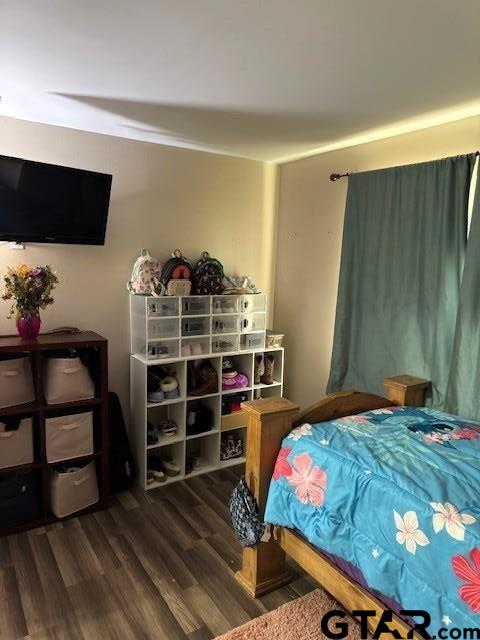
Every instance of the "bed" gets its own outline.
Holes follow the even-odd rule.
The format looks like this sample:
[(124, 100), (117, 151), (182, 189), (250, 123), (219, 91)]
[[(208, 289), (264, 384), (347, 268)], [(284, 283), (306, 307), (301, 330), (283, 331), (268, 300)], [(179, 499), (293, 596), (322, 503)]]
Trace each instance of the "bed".
[[(384, 610), (425, 609), (431, 616), (431, 629), (478, 627), (480, 608), (480, 503), (477, 498), (480, 475), (480, 424), (423, 407), (423, 394), (428, 382), (407, 375), (386, 380), (387, 398), (357, 392), (334, 394), (298, 415), (298, 407), (284, 399), (268, 399), (245, 403), (244, 408), (248, 416), (247, 479), (266, 521), (276, 526), (276, 537), (254, 548), (244, 550), (242, 568), (236, 577), (252, 596), (261, 595), (288, 582), (289, 576), (285, 563), (285, 553), (292, 557), (349, 611), (367, 609), (376, 611), (370, 625), (375, 628)], [(412, 621), (395, 615), (390, 627), (406, 637)]]

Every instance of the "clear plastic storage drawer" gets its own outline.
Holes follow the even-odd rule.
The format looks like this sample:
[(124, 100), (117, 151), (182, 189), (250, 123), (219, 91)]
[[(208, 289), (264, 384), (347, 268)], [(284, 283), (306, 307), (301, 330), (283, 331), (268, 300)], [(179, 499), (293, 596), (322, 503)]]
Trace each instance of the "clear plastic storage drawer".
[(189, 296), (182, 298), (182, 315), (206, 315), (210, 314), (210, 296)]
[(239, 297), (232, 295), (225, 295), (223, 296), (213, 296), (212, 309), (212, 314), (222, 314), (237, 313), (239, 310)]
[(179, 342), (177, 338), (172, 340), (157, 340), (149, 342), (148, 347), (148, 355), (147, 353), (149, 359), (171, 359), (179, 357)]
[(266, 294), (250, 294), (241, 296), (241, 311), (245, 313), (250, 313), (260, 311), (266, 311)]
[(179, 302), (178, 298), (154, 297), (146, 300), (147, 306), (147, 315), (150, 317), (164, 317), (179, 316)]
[(202, 317), (182, 318), (182, 336), (192, 336), (209, 335), (209, 323), (210, 319), (208, 315), (208, 317)]
[(239, 317), (236, 315), (227, 315), (219, 317), (212, 317), (212, 334), (231, 333), (235, 333), (239, 331)]
[(260, 332), (257, 333), (242, 334), (240, 348), (245, 350), (262, 349), (265, 347), (265, 332)]
[(193, 337), (191, 338), (182, 338), (181, 347), (181, 356), (186, 358), (196, 356), (206, 355), (210, 353), (210, 337), (197, 338)]
[(221, 335), (223, 336), (213, 337), (212, 340), (212, 353), (231, 352), (238, 351), (239, 346), (239, 339), (237, 335)]
[(243, 314), (241, 318), (241, 332), (245, 332), (245, 333), (257, 331), (264, 331), (266, 328), (266, 317), (265, 313), (257, 312), (258, 313)]
[(149, 319), (148, 328), (148, 335), (149, 339), (164, 339), (179, 337), (179, 323), (178, 319), (164, 318), (156, 318), (154, 319)]

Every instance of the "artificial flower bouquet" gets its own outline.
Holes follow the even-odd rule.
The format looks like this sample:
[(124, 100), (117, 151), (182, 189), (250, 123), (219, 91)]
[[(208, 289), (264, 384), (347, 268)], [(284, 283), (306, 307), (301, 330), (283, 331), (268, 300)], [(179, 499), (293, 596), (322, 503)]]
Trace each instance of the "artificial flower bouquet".
[[(44, 309), (53, 302), (52, 292), (58, 282), (57, 276), (48, 265), (32, 267), (25, 265), (15, 267), (9, 267), (4, 277), (5, 289), (2, 299), (8, 301), (13, 301), (10, 310), (8, 318), (17, 317), (17, 326), (21, 337), (34, 337), (38, 334), (40, 327), (39, 309)], [(20, 329), (25, 324), (25, 335)]]

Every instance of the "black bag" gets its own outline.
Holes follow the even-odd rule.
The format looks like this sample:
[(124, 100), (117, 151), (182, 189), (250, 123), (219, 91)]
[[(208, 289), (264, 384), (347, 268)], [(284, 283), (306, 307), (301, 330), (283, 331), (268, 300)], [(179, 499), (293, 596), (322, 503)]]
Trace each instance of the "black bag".
[(121, 407), (117, 393), (109, 392), (109, 430), (110, 452), (110, 492), (114, 493), (129, 489), (133, 484), (135, 477), (135, 467)]
[(250, 547), (258, 545), (261, 541), (266, 526), (260, 521), (256, 501), (253, 495), (245, 482), (244, 478), (242, 478), (232, 492), (229, 502), (229, 509), (233, 528), (239, 540), (242, 547)]
[(176, 249), (172, 254), (172, 256), (163, 266), (160, 279), (162, 284), (166, 290), (166, 295), (189, 295), (190, 290), (186, 293), (176, 290), (176, 285), (178, 285), (178, 281), (185, 283), (186, 282), (191, 282), (193, 274), (193, 266), (183, 255), (179, 249)]
[(20, 473), (0, 476), (0, 528), (7, 528), (14, 527), (37, 519), (41, 513), (40, 480), (39, 476), (34, 472)]
[(218, 295), (222, 293), (224, 289), (223, 281), (224, 275), (223, 265), (216, 259), (210, 257), (209, 253), (205, 251), (195, 265), (193, 276), (193, 286), (194, 294), (199, 295)]

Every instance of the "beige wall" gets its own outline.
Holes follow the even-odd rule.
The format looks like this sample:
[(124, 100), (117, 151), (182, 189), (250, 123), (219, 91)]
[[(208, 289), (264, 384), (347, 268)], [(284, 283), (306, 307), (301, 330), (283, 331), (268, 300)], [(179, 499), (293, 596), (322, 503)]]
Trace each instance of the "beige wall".
[(345, 200), (348, 182), (344, 179), (334, 183), (329, 181), (330, 172), (353, 172), (424, 161), (473, 151), (480, 148), (480, 118), (476, 117), (380, 141), (349, 148), (282, 165), (279, 170), (279, 199), (275, 299), (275, 328), (287, 333), (286, 376), (286, 396), (304, 405), (317, 401), (324, 394), (329, 372), (333, 334)]
[[(23, 253), (0, 245), (0, 273), (4, 273), (6, 266), (25, 262), (29, 264), (51, 264), (61, 280), (55, 295), (55, 304), (42, 314), (45, 329), (63, 325), (73, 325), (97, 331), (109, 339), (110, 361), (110, 388), (120, 393), (126, 409), (128, 405), (129, 347), (128, 298), (125, 286), (134, 260), (142, 247), (148, 247), (155, 256), (164, 261), (173, 248), (180, 247), (185, 255), (195, 258), (204, 250), (221, 259), (227, 272), (239, 274), (249, 273), (263, 290), (270, 293), (272, 288), (276, 168), (259, 162), (127, 140), (0, 117), (0, 153), (114, 174), (105, 247), (93, 247), (57, 245), (30, 245)], [(0, 300), (0, 335), (14, 332), (14, 322), (6, 319), (8, 305)]]
[[(0, 117), (0, 153), (112, 173), (113, 187), (105, 247), (31, 245), (22, 253), (0, 245), (0, 274), (12, 263), (52, 264), (60, 278), (55, 305), (43, 313), (44, 329), (67, 324), (96, 330), (110, 339), (110, 388), (119, 392), (126, 408), (128, 403), (129, 353), (128, 297), (124, 286), (134, 260), (144, 245), (162, 260), (178, 245), (185, 254), (195, 258), (204, 248), (223, 260), (227, 272), (251, 274), (263, 290), (275, 296), (275, 328), (287, 333), (286, 394), (303, 405), (315, 401), (324, 393), (330, 365), (343, 220), (347, 181), (329, 182), (331, 171), (360, 171), (427, 160), (471, 151), (480, 147), (480, 121), (479, 117), (284, 164), (278, 169), (269, 164), (127, 140)], [(0, 302), (0, 335), (14, 331), (14, 322), (6, 319), (8, 304)], [(275, 214), (275, 201), (278, 196), (278, 221)]]

